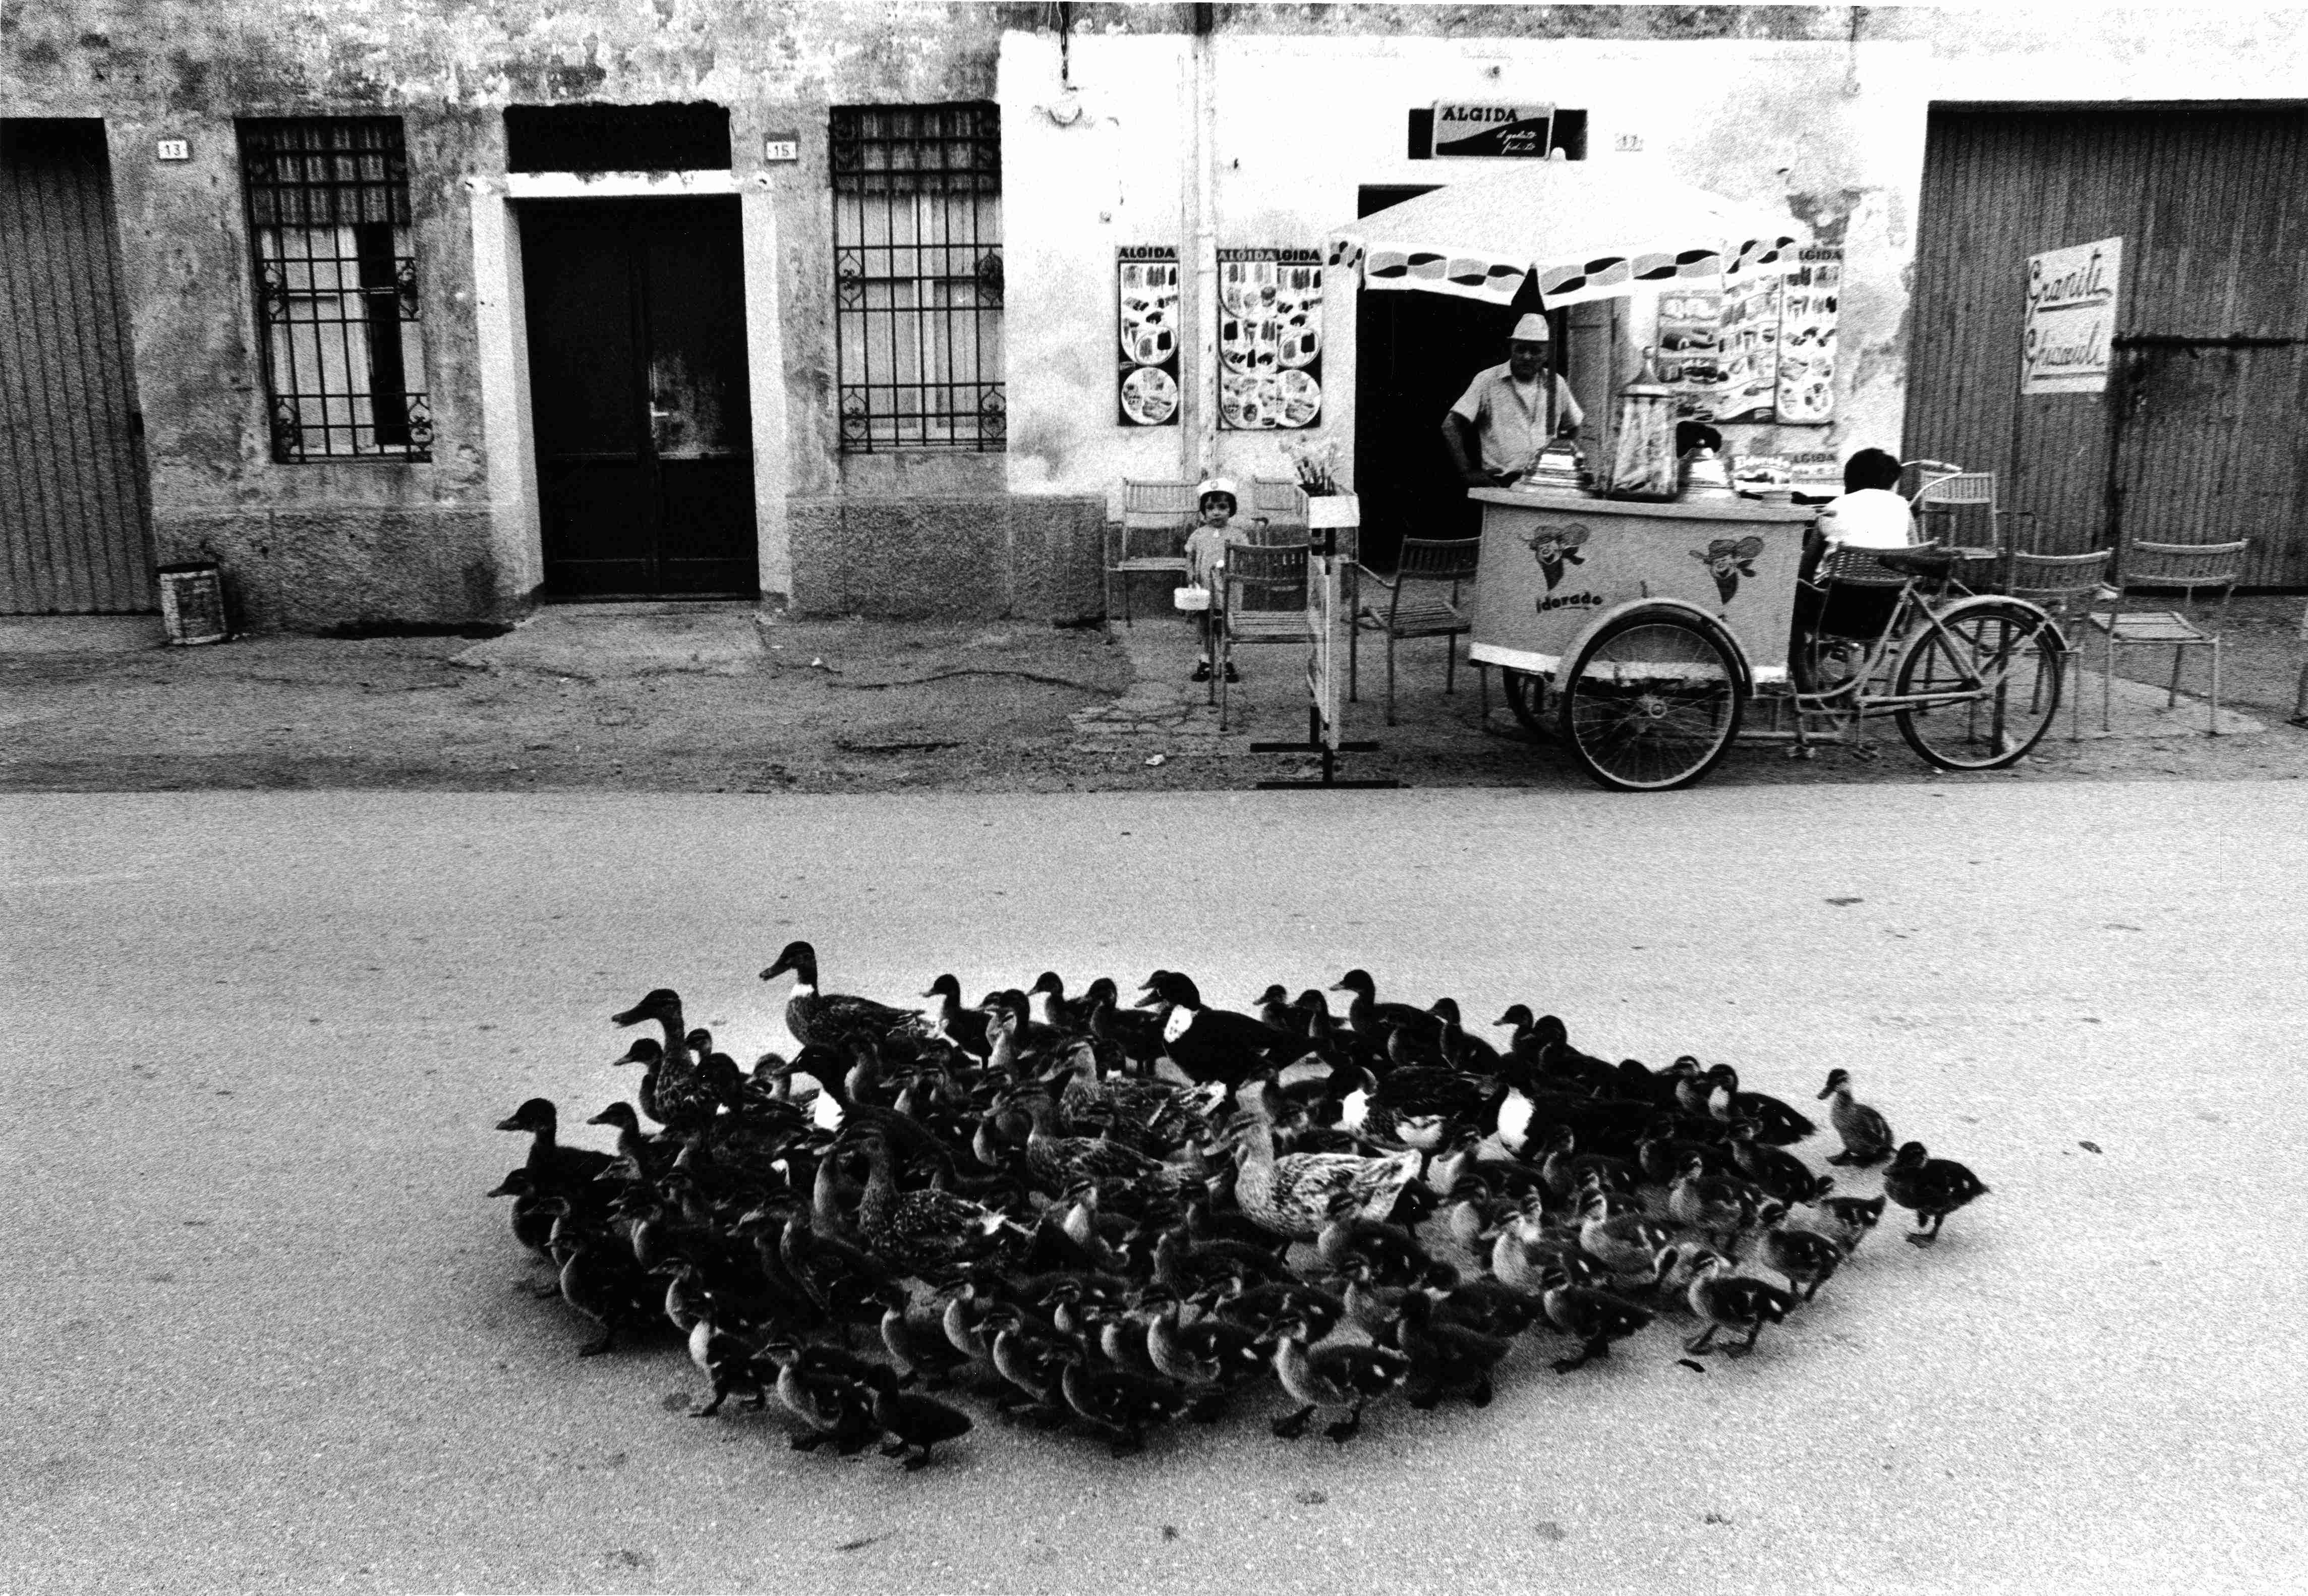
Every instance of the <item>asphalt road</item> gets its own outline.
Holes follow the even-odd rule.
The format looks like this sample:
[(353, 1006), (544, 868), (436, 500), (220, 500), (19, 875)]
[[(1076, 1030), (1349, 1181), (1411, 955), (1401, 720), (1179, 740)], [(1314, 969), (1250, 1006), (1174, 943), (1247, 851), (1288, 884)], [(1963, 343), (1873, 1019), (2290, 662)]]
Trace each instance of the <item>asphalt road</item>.
[[(1918, 789), (1705, 791), (1648, 800), (1570, 792), (832, 798), (207, 794), (0, 799), (7, 911), (9, 1289), (0, 1295), (0, 1589), (15, 1590), (1510, 1591), (2279, 1588), (2306, 1578), (2298, 1205), (2308, 1090), (2297, 1027), (2308, 998), (2308, 796), (2295, 784), (2022, 785), (1975, 782)], [(1925, 1254), (1886, 1233), (1753, 1359), (1686, 1370), (1665, 1324), (1604, 1366), (1558, 1379), (1550, 1340), (1517, 1353), (1491, 1409), (1378, 1410), (1355, 1445), (1274, 1441), (1259, 1414), (1159, 1439), (1140, 1459), (987, 1422), (931, 1471), (792, 1454), (776, 1416), (685, 1417), (701, 1382), (674, 1343), (579, 1362), (581, 1327), (544, 1301), (487, 1191), (522, 1151), (493, 1123), (534, 1093), (579, 1121), (621, 1089), (608, 1013), (667, 983), (745, 1053), (784, 1040), (760, 967), (793, 936), (818, 943), (829, 988), (899, 996), (952, 968), (969, 991), (1054, 967), (1073, 979), (1184, 967), (1219, 1002), (1367, 965), (1386, 996), (1458, 995), (1477, 1018), (1519, 999), (1561, 1013), (1592, 1051), (1731, 1059), (1761, 1089), (1805, 1097), (1839, 1063), (1906, 1134), (1972, 1164), (1994, 1189)]]

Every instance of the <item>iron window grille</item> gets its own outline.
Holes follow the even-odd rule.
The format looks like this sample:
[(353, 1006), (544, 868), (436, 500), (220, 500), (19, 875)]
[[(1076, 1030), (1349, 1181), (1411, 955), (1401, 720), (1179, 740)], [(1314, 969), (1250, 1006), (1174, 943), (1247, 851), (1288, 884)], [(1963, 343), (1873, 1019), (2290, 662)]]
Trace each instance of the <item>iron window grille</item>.
[(1002, 451), (1007, 444), (1002, 315), (1003, 282), (1000, 226), (1001, 165), (997, 108), (982, 103), (833, 108), (831, 125), (840, 446), (846, 453), (917, 450)]
[(243, 119), (238, 125), (274, 461), (284, 463), (344, 457), (428, 461), (435, 434), (424, 386), (419, 295), (402, 124), (398, 117)]

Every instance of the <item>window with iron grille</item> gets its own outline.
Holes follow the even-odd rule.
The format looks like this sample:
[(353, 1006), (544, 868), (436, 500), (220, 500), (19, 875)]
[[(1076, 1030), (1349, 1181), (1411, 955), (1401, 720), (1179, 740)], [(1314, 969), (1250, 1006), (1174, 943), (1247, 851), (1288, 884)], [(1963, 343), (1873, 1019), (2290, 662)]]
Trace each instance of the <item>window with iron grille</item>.
[(991, 102), (947, 105), (834, 108), (831, 137), (841, 449), (849, 453), (940, 449), (989, 452), (1005, 448), (998, 110)]
[(401, 122), (397, 117), (244, 119), (238, 125), (274, 461), (285, 462), (340, 458), (428, 459), (434, 433), (424, 385), (418, 282), (411, 234), (407, 160)]

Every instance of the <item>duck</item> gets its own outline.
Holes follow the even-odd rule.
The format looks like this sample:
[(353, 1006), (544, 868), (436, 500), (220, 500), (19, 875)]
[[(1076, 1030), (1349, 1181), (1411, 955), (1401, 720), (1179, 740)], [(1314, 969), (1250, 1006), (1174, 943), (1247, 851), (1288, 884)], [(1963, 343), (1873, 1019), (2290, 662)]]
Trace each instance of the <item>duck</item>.
[(1402, 1298), (1396, 1329), (1398, 1345), (1411, 1361), (1405, 1385), (1406, 1399), (1413, 1408), (1432, 1409), (1446, 1393), (1460, 1393), (1472, 1406), (1486, 1407), (1494, 1397), (1494, 1367), (1513, 1349), (1511, 1338), (1492, 1334), (1438, 1317), (1436, 1298), (1425, 1290), (1411, 1290)]
[(579, 1350), (579, 1357), (592, 1358), (610, 1351), (619, 1330), (641, 1330), (661, 1317), (664, 1287), (641, 1268), (628, 1246), (604, 1228), (590, 1225), (578, 1217), (567, 1197), (555, 1195), (540, 1200), (557, 1215), (549, 1247), (562, 1261), (558, 1281), (560, 1293), (568, 1305), (599, 1325), (599, 1336)]
[(1343, 1128), (1379, 1143), (1432, 1151), (1443, 1145), (1487, 1107), (1488, 1094), (1480, 1083), (1446, 1065), (1413, 1065), (1395, 1067), (1372, 1083), (1349, 1091), (1343, 1100), (1339, 1124)]
[(1528, 1221), (1518, 1220), (1503, 1228), (1494, 1242), (1489, 1259), (1493, 1278), (1527, 1295), (1542, 1292), (1550, 1282), (1600, 1287), (1611, 1280), (1609, 1269), (1572, 1240), (1546, 1236)]
[(558, 1212), (543, 1204), (544, 1193), (525, 1167), (509, 1170), (498, 1186), (485, 1194), (490, 1197), (510, 1196), (514, 1199), (510, 1221), (515, 1239), (540, 1261), (555, 1267), (555, 1280), (551, 1283), (535, 1290), (533, 1295), (548, 1298), (558, 1294), (557, 1272), (561, 1262), (552, 1255), (550, 1243)]
[(973, 1361), (970, 1353), (955, 1346), (946, 1336), (944, 1310), (920, 1317), (909, 1313), (905, 1306), (894, 1304), (885, 1307), (880, 1324), (883, 1344), (908, 1385), (917, 1384), (931, 1391), (943, 1389)]
[(1183, 1417), (1192, 1404), (1184, 1388), (1167, 1379), (1138, 1376), (1110, 1367), (1098, 1367), (1085, 1348), (1075, 1346), (1059, 1350), (1060, 1391), (1068, 1408), (1094, 1429), (1111, 1436), (1110, 1453), (1117, 1458), (1143, 1450), (1145, 1428)]
[(1923, 1143), (1911, 1141), (1900, 1145), (1883, 1178), (1883, 1195), (1893, 1203), (1915, 1212), (1919, 1229), (1907, 1235), (1908, 1242), (1922, 1247), (1935, 1244), (1945, 1218), (1990, 1191), (1968, 1168), (1952, 1160), (1931, 1158)]
[(1403, 1283), (1426, 1279), (1437, 1270), (1436, 1261), (1407, 1227), (1360, 1216), (1360, 1201), (1353, 1191), (1341, 1191), (1334, 1199), (1331, 1216), (1316, 1236), (1316, 1255), (1333, 1274), (1345, 1275), (1358, 1269), (1379, 1281)]
[(1442, 1320), (1494, 1336), (1511, 1337), (1521, 1333), (1543, 1317), (1543, 1302), (1540, 1294), (1520, 1290), (1486, 1274), (1454, 1280), (1449, 1276), (1456, 1272), (1445, 1265), (1429, 1282), (1444, 1291), (1436, 1300), (1435, 1314)]
[(1085, 1031), (1090, 1005), (1088, 998), (1068, 999), (1062, 978), (1054, 971), (1044, 971), (1025, 992), (1032, 1021), (1058, 1033), (1073, 1034)]
[(1184, 1184), (1182, 1173), (1118, 1142), (1100, 1137), (1069, 1136), (1060, 1134), (1057, 1105), (1046, 1091), (1037, 1091), (1020, 1093), (1012, 1100), (1029, 1116), (1031, 1126), (1026, 1143), (1026, 1165), (1038, 1188), (1057, 1196), (1083, 1180), (1128, 1182), (1145, 1191), (1176, 1193)]
[(1728, 1178), (1706, 1175), (1701, 1160), (1688, 1159), (1675, 1183), (1669, 1187), (1666, 1204), (1669, 1215), (1682, 1225), (1711, 1238), (1728, 1238), (1747, 1227), (1758, 1216), (1758, 1193), (1744, 1182)]
[(932, 1397), (879, 1388), (873, 1394), (870, 1410), (873, 1422), (890, 1439), (879, 1449), (882, 1455), (897, 1459), (908, 1471), (917, 1471), (930, 1465), (934, 1445), (966, 1436), (975, 1426), (969, 1413)]
[(723, 1326), (708, 1297), (704, 1310), (697, 1316), (688, 1333), (688, 1351), (693, 1364), (710, 1384), (710, 1396), (705, 1403), (689, 1411), (692, 1418), (713, 1418), (731, 1393), (742, 1394), (752, 1411), (764, 1410), (776, 1384), (777, 1365)]
[(1200, 1422), (1213, 1422), (1222, 1411), (1225, 1394), (1264, 1373), (1269, 1357), (1258, 1336), (1245, 1328), (1210, 1315), (1189, 1324), (1181, 1322), (1182, 1306), (1176, 1293), (1152, 1286), (1141, 1295), (1141, 1307), (1152, 1310), (1145, 1326), (1145, 1353), (1158, 1374), (1202, 1395), (1188, 1410), (1187, 1416)]
[(1157, 1146), (1173, 1148), (1207, 1139), (1212, 1129), (1210, 1117), (1225, 1098), (1225, 1088), (1215, 1083), (1195, 1087), (1108, 1073), (1107, 1057), (1098, 1041), (1085, 1038), (1041, 1081), (1044, 1086), (1057, 1089), (1060, 1116), (1070, 1126), (1091, 1126), (1103, 1134), (1118, 1136), (1146, 1151)]
[(1287, 1394), (1302, 1405), (1294, 1412), (1276, 1418), (1269, 1427), (1278, 1438), (1296, 1440), (1303, 1436), (1308, 1423), (1322, 1408), (1348, 1408), (1348, 1417), (1327, 1427), (1324, 1434), (1341, 1445), (1359, 1433), (1365, 1406), (1400, 1387), (1410, 1372), (1410, 1359), (1400, 1351), (1356, 1343), (1327, 1343), (1317, 1349), (1309, 1345), (1310, 1326), (1302, 1319), (1281, 1325), (1275, 1342), (1273, 1368)]
[(1735, 1357), (1752, 1350), (1763, 1324), (1783, 1323), (1799, 1300), (1793, 1292), (1757, 1278), (1730, 1274), (1731, 1260), (1710, 1249), (1694, 1260), (1686, 1295), (1689, 1308), (1704, 1322), (1701, 1333), (1685, 1342), (1684, 1350), (1694, 1357), (1711, 1349), (1718, 1332), (1745, 1332), (1745, 1342), (1728, 1350)]
[(617, 1157), (631, 1162), (636, 1178), (653, 1182), (669, 1170), (684, 1146), (676, 1139), (650, 1137), (642, 1129), (634, 1106), (617, 1100), (590, 1118), (586, 1123), (611, 1127), (617, 1133)]
[(897, 1187), (889, 1143), (876, 1131), (859, 1139), (872, 1171), (861, 1195), (855, 1222), (859, 1237), (870, 1251), (910, 1273), (939, 1270), (992, 1252), (1004, 1238), (1027, 1239), (1026, 1233), (1001, 1211), (936, 1186), (902, 1193)]
[(1203, 1006), (1198, 988), (1189, 977), (1176, 971), (1156, 971), (1140, 1007), (1161, 1006), (1163, 1040), (1167, 1056), (1181, 1073), (1196, 1083), (1219, 1082), (1234, 1090), (1270, 1062), (1285, 1062), (1275, 1056), (1296, 1047), (1296, 1039), (1266, 1026), (1249, 1015)]
[(1785, 1278), (1804, 1303), (1812, 1302), (1821, 1287), (1833, 1275), (1847, 1255), (1845, 1249), (1831, 1238), (1814, 1230), (1780, 1225), (1763, 1232), (1757, 1251), (1763, 1264)]
[(841, 1455), (852, 1455), (872, 1443), (883, 1433), (873, 1414), (873, 1397), (891, 1377), (889, 1371), (829, 1347), (804, 1346), (785, 1334), (775, 1334), (762, 1342), (759, 1351), (779, 1367), (774, 1387), (780, 1402), (805, 1428), (789, 1442), (795, 1451), (813, 1451), (831, 1441)]
[(1652, 1311), (1605, 1290), (1565, 1282), (1546, 1287), (1541, 1298), (1547, 1322), (1581, 1344), (1577, 1356), (1555, 1359), (1552, 1366), (1558, 1375), (1566, 1375), (1585, 1367), (1591, 1359), (1610, 1358), (1610, 1343), (1632, 1336), (1649, 1325), (1656, 1316)]
[(1761, 1127), (1756, 1120), (1742, 1117), (1730, 1122), (1730, 1139), (1727, 1144), (1733, 1163), (1746, 1179), (1788, 1204), (1810, 1203), (1833, 1190), (1834, 1178), (1815, 1174), (1799, 1157), (1758, 1140)]
[(805, 1047), (814, 1042), (834, 1044), (853, 1032), (861, 1031), (878, 1039), (901, 1028), (919, 1023), (919, 1012), (892, 1007), (864, 997), (820, 992), (818, 959), (814, 946), (805, 940), (788, 943), (773, 962), (760, 973), (764, 982), (790, 971), (797, 978), (789, 993), (784, 1016), (788, 1031)]
[(1032, 1417), (1046, 1422), (1063, 1422), (1069, 1411), (1061, 1387), (1063, 1355), (1072, 1344), (1063, 1342), (1046, 1323), (1029, 1329), (1030, 1320), (1016, 1303), (998, 1299), (986, 1307), (979, 1322), (982, 1332), (990, 1333), (990, 1358), (999, 1374), (1012, 1388), (996, 1399), (996, 1406), (1007, 1411), (1024, 1404)]
[(1339, 1153), (1296, 1153), (1278, 1158), (1270, 1123), (1257, 1114), (1247, 1115), (1233, 1138), (1237, 1148), (1234, 1200), (1244, 1213), (1275, 1235), (1311, 1240), (1336, 1216), (1341, 1197), (1351, 1199), (1349, 1211), (1357, 1218), (1383, 1221), (1392, 1215), (1404, 1193), (1423, 1171), (1423, 1154), (1414, 1149), (1395, 1156), (1374, 1159)]
[(1795, 1221), (1837, 1242), (1848, 1254), (1855, 1251), (1860, 1240), (1876, 1227), (1887, 1205), (1887, 1199), (1880, 1195), (1868, 1200), (1848, 1195), (1825, 1197), (1794, 1217)]
[(1100, 978), (1086, 988), (1085, 998), (1090, 1005), (1085, 1024), (1089, 1034), (1095, 1041), (1114, 1047), (1128, 1062), (1148, 1070), (1164, 1055), (1163, 1017), (1137, 1008), (1120, 1006), (1118, 990), (1111, 979)]
[(1640, 1212), (1611, 1215), (1599, 1193), (1589, 1193), (1577, 1233), (1580, 1248), (1614, 1276), (1640, 1274), (1655, 1270), (1657, 1255), (1675, 1239), (1666, 1227)]
[(1329, 990), (1350, 994), (1347, 1020), (1349, 1028), (1366, 1042), (1383, 1045), (1391, 1032), (1398, 1028), (1408, 1031), (1415, 1043), (1432, 1048), (1440, 1043), (1442, 1023), (1434, 1014), (1408, 1004), (1376, 1001), (1374, 979), (1364, 969), (1348, 970)]
[(611, 1024), (622, 1028), (654, 1022), (661, 1028), (661, 1040), (653, 1057), (646, 1050), (629, 1050), (624, 1059), (646, 1065), (642, 1108), (654, 1121), (669, 1127), (710, 1115), (710, 1108), (702, 1101), (697, 1073), (703, 1056), (690, 1051), (681, 998), (673, 988), (660, 988), (650, 990), (638, 1004), (611, 1016)]
[(551, 1100), (540, 1097), (529, 1099), (496, 1126), (500, 1131), (529, 1133), (532, 1139), (524, 1167), (537, 1195), (569, 1195), (590, 1189), (592, 1183), (614, 1163), (614, 1155), (590, 1149), (561, 1146), (557, 1141), (557, 1109)]
[(1685, 1162), (1695, 1158), (1701, 1162), (1703, 1172), (1712, 1175), (1728, 1174), (1735, 1169), (1727, 1148), (1727, 1138), (1702, 1142), (1679, 1133), (1701, 1125), (1714, 1132), (1718, 1127), (1713, 1120), (1680, 1120), (1670, 1111), (1654, 1114), (1635, 1147), (1637, 1166), (1646, 1178), (1665, 1186), (1677, 1178)]
[(1577, 1135), (1570, 1126), (1557, 1123), (1537, 1143), (1541, 1177), (1547, 1188), (1559, 1199), (1568, 1199), (1591, 1178), (1606, 1190), (1632, 1193), (1637, 1184), (1636, 1170), (1624, 1160), (1599, 1154), (1577, 1152)]
[(1220, 1320), (1247, 1329), (1263, 1343), (1271, 1344), (1287, 1325), (1295, 1324), (1310, 1333), (1309, 1341), (1319, 1342), (1331, 1333), (1347, 1315), (1342, 1297), (1310, 1281), (1293, 1279), (1246, 1283), (1211, 1302), (1211, 1312)]
[(1726, 1122), (1746, 1118), (1757, 1123), (1756, 1140), (1770, 1146), (1788, 1146), (1815, 1134), (1817, 1127), (1812, 1120), (1778, 1098), (1741, 1090), (1737, 1071), (1728, 1064), (1717, 1064), (1706, 1071), (1710, 1088), (1708, 1108), (1714, 1117)]
[(933, 1006), (925, 1013), (930, 1035), (978, 1060), (988, 1057), (987, 1014), (982, 1010), (964, 1006), (957, 977), (944, 972), (934, 979), (922, 997), (933, 1000)]
[(1427, 1011), (1438, 1022), (1437, 1047), (1444, 1062), (1464, 1074), (1482, 1076), (1495, 1074), (1503, 1060), (1497, 1048), (1486, 1040), (1466, 1031), (1457, 1000), (1445, 996), (1435, 999)]
[(1843, 1152), (1829, 1156), (1826, 1161), (1831, 1165), (1867, 1168), (1891, 1156), (1897, 1147), (1888, 1121), (1879, 1110), (1855, 1100), (1849, 1070), (1839, 1067), (1830, 1070), (1818, 1099), (1830, 1101), (1830, 1123), (1843, 1143)]

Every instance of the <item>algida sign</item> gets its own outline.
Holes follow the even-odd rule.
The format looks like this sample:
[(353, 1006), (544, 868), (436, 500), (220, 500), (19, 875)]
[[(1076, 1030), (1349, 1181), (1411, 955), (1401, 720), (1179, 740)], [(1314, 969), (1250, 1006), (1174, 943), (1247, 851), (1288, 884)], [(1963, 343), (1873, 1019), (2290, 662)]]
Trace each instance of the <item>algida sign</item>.
[(1436, 102), (1434, 107), (1431, 155), (1436, 158), (1469, 157), (1546, 158), (1551, 145), (1554, 106)]

